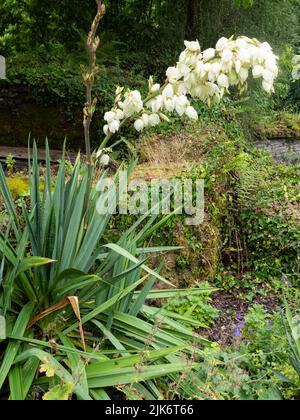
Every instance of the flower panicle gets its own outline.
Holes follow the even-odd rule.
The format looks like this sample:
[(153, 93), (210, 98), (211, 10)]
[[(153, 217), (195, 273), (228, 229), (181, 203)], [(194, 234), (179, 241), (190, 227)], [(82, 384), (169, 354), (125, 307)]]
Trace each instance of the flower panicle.
[(148, 83), (149, 93), (147, 99), (143, 101), (141, 93), (137, 90), (129, 90), (124, 93), (124, 88), (118, 88), (116, 92), (116, 99), (113, 109), (105, 114), (104, 118), (106, 122), (104, 129), (105, 135), (111, 135), (118, 132), (124, 120), (132, 120), (135, 129), (139, 132), (150, 126), (156, 126), (163, 120), (169, 120), (165, 113), (176, 113), (180, 116), (184, 115), (193, 120), (198, 120), (198, 114), (195, 108), (190, 104), (190, 98), (198, 99), (210, 106), (220, 102), (222, 98), (229, 90), (233, 86), (237, 87), (242, 94), (247, 88), (247, 81), (251, 74), (254, 79), (261, 79), (263, 90), (269, 93), (274, 92), (274, 82), (278, 74), (278, 60), (268, 42), (261, 43), (257, 40), (242, 36), (228, 39), (224, 37), (218, 41), (215, 47), (202, 51), (198, 41), (185, 41), (185, 50), (181, 53), (176, 66), (168, 68), (166, 72), (166, 83), (162, 86), (156, 83), (151, 76)]

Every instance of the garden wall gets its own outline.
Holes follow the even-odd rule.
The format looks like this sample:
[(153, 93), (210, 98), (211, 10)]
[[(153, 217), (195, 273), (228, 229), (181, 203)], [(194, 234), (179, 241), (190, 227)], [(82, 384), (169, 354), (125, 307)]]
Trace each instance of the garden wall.
[(39, 146), (43, 146), (45, 142), (45, 138), (48, 137), (51, 148), (58, 149), (62, 147), (65, 137), (69, 148), (76, 149), (84, 146), (81, 109), (80, 104), (76, 105), (69, 105), (58, 99), (45, 94), (45, 96), (36, 98), (32, 97), (28, 88), (23, 86), (5, 86), (0, 88), (0, 145), (5, 146), (22, 146), (26, 148), (29, 134), (37, 141)]

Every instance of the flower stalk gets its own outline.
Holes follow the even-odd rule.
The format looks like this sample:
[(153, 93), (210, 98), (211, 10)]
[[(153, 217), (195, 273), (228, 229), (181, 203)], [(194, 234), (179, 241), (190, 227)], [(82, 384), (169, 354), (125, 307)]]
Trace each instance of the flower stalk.
[(91, 143), (90, 140), (90, 128), (96, 107), (97, 99), (92, 97), (92, 91), (96, 76), (99, 70), (96, 61), (96, 56), (98, 48), (100, 44), (100, 40), (97, 34), (98, 27), (100, 22), (103, 18), (105, 14), (106, 10), (105, 6), (102, 2), (102, 0), (96, 0), (97, 6), (97, 13), (92, 24), (87, 40), (87, 45), (89, 60), (88, 67), (83, 77), (86, 88), (86, 102), (85, 106), (83, 110), (83, 121), (85, 141), (86, 153), (89, 167), (92, 165)]
[[(143, 106), (145, 107), (146, 105), (150, 100), (154, 99), (163, 92), (164, 88), (168, 85), (167, 84), (166, 82), (158, 91), (153, 93), (149, 94), (143, 102)], [(99, 151), (103, 150), (106, 146), (108, 142), (113, 136), (114, 135), (113, 133), (109, 131), (102, 142), (99, 148)], [(133, 115), (135, 116), (128, 117), (123, 120), (120, 124), (119, 131), (128, 123), (132, 120), (134, 120), (137, 116), (138, 115)]]

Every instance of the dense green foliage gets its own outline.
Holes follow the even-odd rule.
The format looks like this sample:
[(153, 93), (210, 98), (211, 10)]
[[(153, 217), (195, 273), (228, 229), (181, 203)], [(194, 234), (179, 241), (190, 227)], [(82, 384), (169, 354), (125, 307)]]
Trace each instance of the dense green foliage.
[[(282, 135), (298, 138), (300, 130), (299, 105), (299, 51), (300, 0), (106, 0), (107, 13), (101, 27), (101, 47), (98, 59), (99, 73), (94, 86), (98, 102), (94, 120), (93, 145), (98, 146), (103, 113), (112, 106), (116, 84), (146, 90), (145, 77), (153, 73), (160, 79), (166, 67), (174, 63), (185, 39), (199, 39), (203, 47), (212, 46), (219, 37), (241, 34), (269, 41), (280, 56), (280, 74), (275, 85), (276, 93), (271, 96), (262, 95), (252, 79), (250, 95), (237, 101), (235, 93), (211, 109), (202, 104), (193, 103), (200, 117), (196, 123), (177, 116), (138, 137), (133, 127), (125, 130), (116, 142), (119, 147), (105, 149), (112, 159), (107, 171), (98, 163), (90, 167), (78, 158), (75, 163), (62, 158), (56, 167), (51, 166), (48, 144), (44, 167), (39, 167), (36, 144), (27, 171), (18, 173), (14, 155), (6, 156), (6, 174), (0, 165), (0, 400), (137, 399), (263, 400), (300, 399), (299, 277), (300, 169), (298, 159), (279, 164), (268, 153), (253, 146), (252, 139)], [(94, 0), (62, 0), (30, 0), (3, 0), (0, 5), (0, 52), (8, 57), (7, 80), (0, 80), (8, 96), (19, 89), (26, 100), (33, 101), (37, 106), (62, 104), (66, 113), (82, 127), (81, 111), (85, 96), (81, 64), (86, 63), (86, 35), (95, 11)], [(185, 226), (184, 216), (145, 213), (141, 216), (102, 215), (97, 212), (97, 204), (115, 199), (114, 190), (97, 192), (94, 184), (108, 174), (117, 182), (121, 169), (127, 169), (128, 176), (149, 179), (160, 177), (205, 180), (205, 218), (200, 226)]]
[[(203, 47), (213, 46), (219, 37), (243, 34), (270, 42), (278, 54), (282, 52), (281, 65), (282, 70), (274, 99), (268, 101), (258, 92), (254, 94), (253, 103), (261, 102), (267, 113), (270, 108), (278, 108), (297, 105), (299, 101), (299, 81), (293, 82), (291, 77), (293, 56), (297, 51), (299, 8), (298, 0), (268, 0), (253, 2), (245, 2), (229, 0), (215, 1), (191, 1), (175, 0), (156, 1), (152, 0), (112, 1), (107, 0), (107, 13), (101, 25), (101, 52), (98, 58), (101, 68), (95, 91), (98, 99), (97, 122), (101, 118), (103, 111), (111, 106), (113, 87), (117, 84), (138, 87), (137, 78), (142, 74), (147, 76), (151, 74), (162, 75), (166, 68), (174, 63), (182, 49), (184, 39), (199, 39)], [(13, 0), (4, 0), (0, 6), (0, 54), (4, 54), (8, 61), (8, 82), (0, 81), (0, 86), (14, 85), (26, 87), (29, 97), (39, 102), (63, 101), (67, 108), (67, 120), (73, 111), (73, 104), (79, 109), (84, 99), (84, 89), (81, 76), (82, 72), (81, 67), (86, 61), (85, 35), (95, 11), (95, 0), (74, 1), (71, 8), (66, 1), (51, 0), (45, 8), (39, 0), (20, 2)]]
[[(145, 47), (152, 52), (160, 52), (168, 50), (174, 55), (177, 48), (181, 48), (182, 41), (186, 38), (194, 39), (199, 38), (204, 46), (210, 45), (216, 41), (221, 35), (226, 36), (243, 32), (246, 35), (267, 38), (279, 46), (294, 39), (297, 29), (297, 15), (296, 10), (297, 0), (272, 1), (268, 0), (254, 2), (248, 1), (224, 0), (220, 1), (194, 0), (163, 0), (125, 0), (112, 1), (107, 0), (107, 18), (103, 25), (107, 35), (107, 39), (113, 42), (125, 44), (132, 51), (136, 53), (142, 53)], [(1, 5), (1, 22), (0, 30), (2, 34), (1, 41), (5, 48), (18, 50), (33, 48), (42, 44), (48, 45), (54, 42), (62, 43), (72, 50), (76, 48), (78, 42), (83, 40), (94, 14), (94, 0), (72, 1), (72, 8), (66, 0), (61, 1), (51, 0), (44, 9), (42, 0), (32, 0), (20, 3), (15, 0), (4, 0)]]
[[(254, 148), (244, 131), (247, 127), (249, 100), (240, 102), (227, 100), (213, 110), (206, 107), (199, 108), (201, 120), (198, 124), (183, 123), (175, 119), (171, 127), (167, 124), (159, 130), (162, 140), (153, 133), (141, 139), (140, 152), (146, 161), (148, 150), (155, 147), (158, 154), (164, 154), (164, 149), (179, 135), (188, 143), (179, 149), (176, 164), (187, 159), (191, 161), (192, 169), (188, 172), (184, 171), (182, 178), (205, 179), (206, 197), (206, 224), (194, 228), (178, 227), (178, 220), (169, 221), (162, 231), (156, 233), (155, 244), (162, 244), (165, 237), (172, 238), (172, 245), (184, 245), (184, 249), (177, 259), (177, 268), (188, 279), (187, 269), (190, 273), (192, 282), (195, 276), (215, 278), (216, 284), (228, 290), (245, 289), (255, 293), (274, 288), (281, 289), (281, 278), (283, 274), (291, 284), (298, 285), (299, 275), (299, 165), (277, 165), (270, 157), (268, 153)], [(162, 161), (160, 170), (164, 171), (164, 162)], [(153, 172), (150, 161), (148, 170)], [(147, 173), (147, 167), (143, 170)]]

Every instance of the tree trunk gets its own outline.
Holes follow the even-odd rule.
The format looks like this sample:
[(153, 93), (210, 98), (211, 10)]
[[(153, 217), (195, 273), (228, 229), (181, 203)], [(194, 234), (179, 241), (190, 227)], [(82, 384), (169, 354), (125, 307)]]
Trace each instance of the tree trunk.
[(187, 40), (194, 40), (198, 39), (200, 32), (201, 23), (200, 22), (201, 18), (201, 14), (202, 4), (203, 0), (186, 0), (187, 4), (186, 13), (186, 25), (185, 36)]

